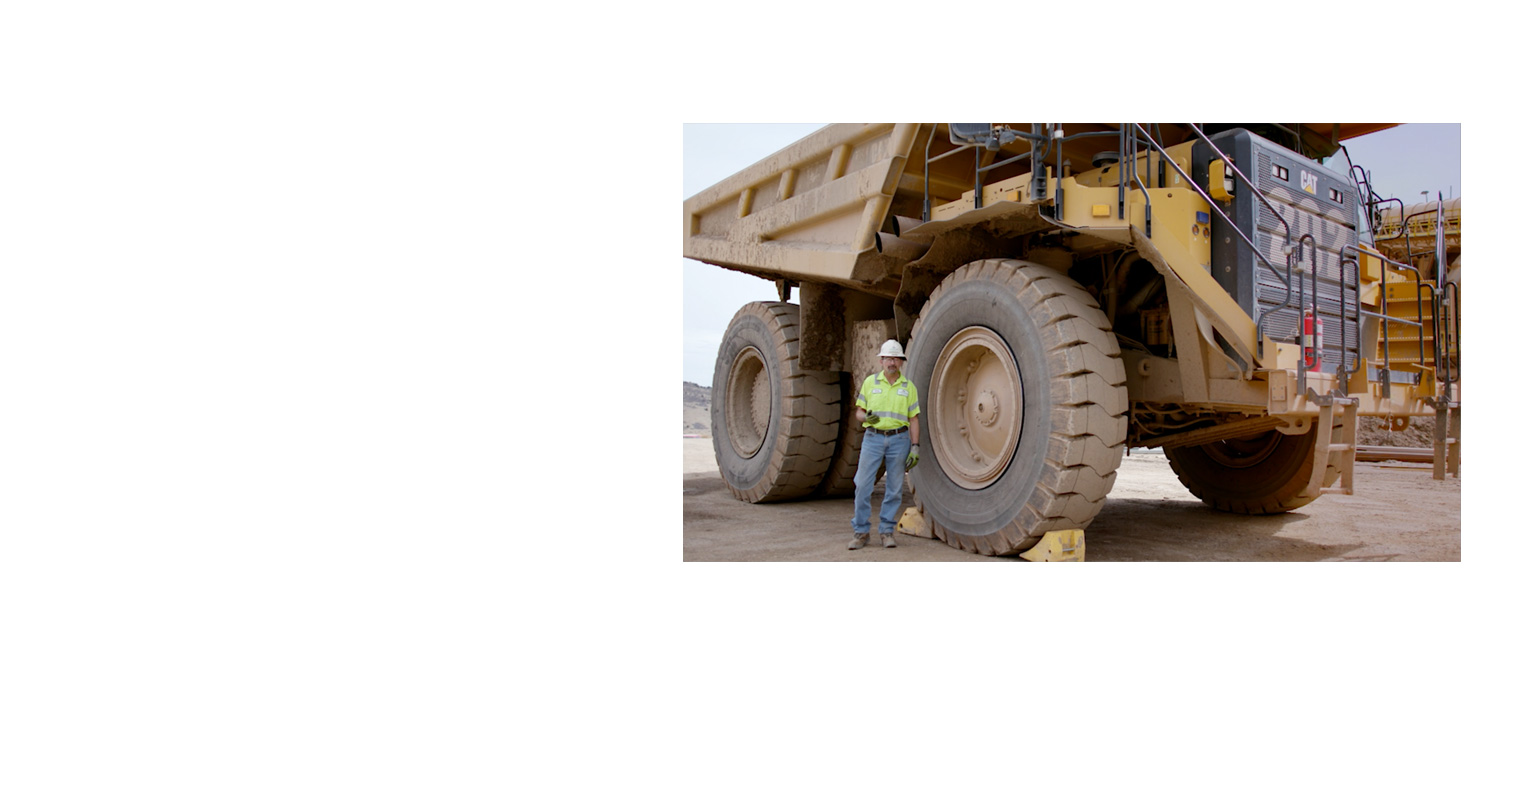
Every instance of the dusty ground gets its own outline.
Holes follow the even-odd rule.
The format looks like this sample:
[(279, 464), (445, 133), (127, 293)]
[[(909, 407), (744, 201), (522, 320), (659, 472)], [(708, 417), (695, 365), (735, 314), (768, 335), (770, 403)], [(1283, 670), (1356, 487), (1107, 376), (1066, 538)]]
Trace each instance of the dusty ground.
[[(1354, 496), (1328, 495), (1293, 513), (1263, 517), (1235, 516), (1210, 510), (1182, 487), (1162, 453), (1136, 452), (1124, 459), (1108, 503), (1086, 531), (1086, 561), (1460, 561), (1460, 479), (1433, 480), (1430, 464), (1357, 463)], [(683, 559), (687, 561), (904, 561), (1018, 562), (975, 555), (951, 548), (937, 540), (898, 535), (898, 548), (869, 547), (849, 552), (851, 505), (850, 499), (755, 505), (735, 501), (719, 479), (710, 438), (683, 438)], [(882, 495), (880, 486), (873, 499), (875, 509)]]
[(1404, 430), (1394, 430), (1387, 419), (1375, 417), (1358, 417), (1358, 444), (1365, 446), (1431, 447), (1434, 439), (1435, 417), (1410, 417)]

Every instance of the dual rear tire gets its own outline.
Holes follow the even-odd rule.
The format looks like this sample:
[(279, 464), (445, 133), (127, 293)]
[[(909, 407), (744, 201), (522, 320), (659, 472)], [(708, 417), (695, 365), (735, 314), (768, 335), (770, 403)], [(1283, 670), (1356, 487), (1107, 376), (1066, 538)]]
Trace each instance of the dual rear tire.
[(724, 483), (736, 498), (753, 503), (785, 500), (813, 495), (825, 477), (835, 453), (842, 411), (842, 387), (839, 373), (808, 371), (800, 366), (798, 306), (793, 304), (759, 302), (746, 305), (736, 314), (725, 333), (715, 366), (711, 418), (715, 454)]

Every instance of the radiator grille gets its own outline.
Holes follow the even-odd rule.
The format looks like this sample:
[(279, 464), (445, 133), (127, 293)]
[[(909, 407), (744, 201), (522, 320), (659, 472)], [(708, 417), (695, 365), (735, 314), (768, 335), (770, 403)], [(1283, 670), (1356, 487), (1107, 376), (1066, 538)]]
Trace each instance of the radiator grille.
[[(1290, 292), (1285, 281), (1288, 259), (1283, 250), (1286, 235), (1290, 234), (1296, 260), (1299, 238), (1310, 233), (1314, 242), (1303, 247), (1317, 274), (1317, 307), (1324, 324), (1324, 368), (1331, 371), (1340, 363), (1343, 334), (1353, 364), (1360, 340), (1360, 329), (1354, 313), (1342, 319), (1342, 283), (1346, 284), (1347, 309), (1354, 312), (1357, 279), (1355, 264), (1341, 268), (1341, 248), (1357, 246), (1356, 202), (1349, 178), (1244, 130), (1230, 130), (1213, 138), (1276, 208), (1276, 212), (1246, 192), (1226, 209), (1267, 262), (1258, 261), (1239, 238), (1224, 240), (1215, 223), (1215, 263), (1238, 268), (1238, 274), (1220, 280), (1262, 326), (1263, 334), (1282, 341), (1296, 340), (1300, 324), (1298, 274), (1294, 272)], [(1305, 279), (1304, 299), (1314, 298), (1314, 279)]]

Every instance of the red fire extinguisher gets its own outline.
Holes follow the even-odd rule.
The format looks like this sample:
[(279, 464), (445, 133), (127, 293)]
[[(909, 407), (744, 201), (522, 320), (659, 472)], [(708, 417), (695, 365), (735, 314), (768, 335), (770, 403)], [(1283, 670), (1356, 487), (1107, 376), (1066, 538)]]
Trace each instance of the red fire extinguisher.
[(1311, 371), (1320, 371), (1323, 343), (1323, 321), (1312, 308), (1305, 312), (1302, 325), (1303, 364), (1305, 369)]

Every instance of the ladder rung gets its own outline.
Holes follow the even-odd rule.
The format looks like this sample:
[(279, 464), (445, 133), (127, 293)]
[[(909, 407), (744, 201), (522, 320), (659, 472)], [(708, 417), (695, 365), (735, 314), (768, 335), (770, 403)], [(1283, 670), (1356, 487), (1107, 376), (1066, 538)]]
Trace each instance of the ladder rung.
[(1330, 444), (1328, 447), (1328, 452), (1332, 453), (1337, 452), (1345, 452), (1354, 450), (1354, 445), (1348, 444)]
[(1330, 487), (1320, 489), (1320, 494), (1354, 495), (1353, 491), (1343, 487)]

